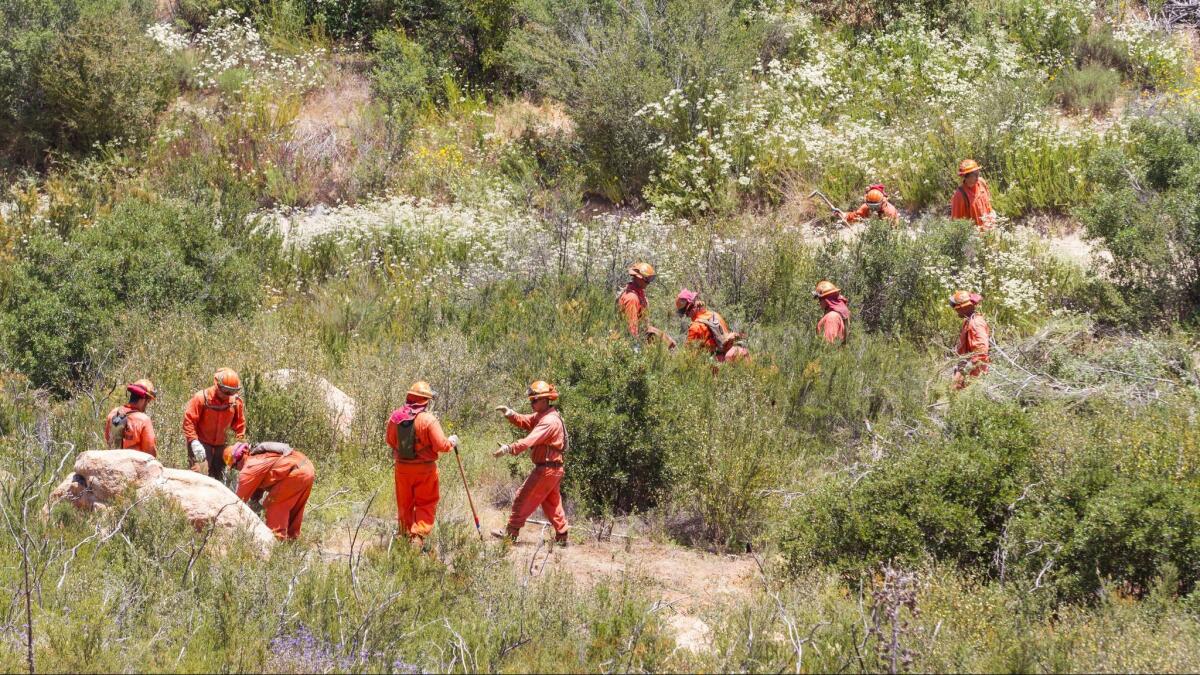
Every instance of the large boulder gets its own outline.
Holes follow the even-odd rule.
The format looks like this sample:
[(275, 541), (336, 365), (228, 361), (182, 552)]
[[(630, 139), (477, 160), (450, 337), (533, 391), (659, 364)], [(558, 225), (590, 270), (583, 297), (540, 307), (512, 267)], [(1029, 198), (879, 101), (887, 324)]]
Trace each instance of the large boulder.
[(349, 439), (351, 432), (351, 426), (356, 413), (356, 400), (322, 377), (296, 369), (281, 369), (263, 374), (263, 379), (285, 389), (296, 384), (310, 386), (322, 395), (328, 412), (330, 423), (343, 439)]
[(277, 542), (272, 532), (250, 508), (223, 484), (209, 476), (186, 470), (166, 468), (154, 457), (136, 450), (103, 450), (82, 452), (76, 460), (73, 473), (51, 493), (50, 506), (66, 500), (83, 510), (105, 508), (120, 495), (129, 491), (137, 501), (157, 495), (164, 496), (178, 504), (192, 524), (199, 530), (214, 526), (221, 534), (248, 533), (264, 553)]

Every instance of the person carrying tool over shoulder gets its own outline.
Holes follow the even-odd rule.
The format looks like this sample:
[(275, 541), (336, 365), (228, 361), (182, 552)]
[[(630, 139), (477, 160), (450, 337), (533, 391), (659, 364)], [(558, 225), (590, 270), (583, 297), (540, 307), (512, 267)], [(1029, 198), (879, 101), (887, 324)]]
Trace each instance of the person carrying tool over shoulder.
[(646, 314), (649, 305), (644, 290), (657, 277), (654, 269), (649, 263), (639, 262), (630, 267), (628, 271), (630, 280), (617, 299), (618, 308), (625, 319), (630, 336), (638, 340), (643, 339), (647, 342), (652, 342), (656, 339), (664, 340), (670, 350), (676, 346), (675, 341), (659, 329), (649, 324)]
[(412, 384), (407, 392), (404, 406), (392, 412), (386, 424), (386, 439), (393, 452), (394, 466), (394, 480), (398, 525), (397, 537), (407, 537), (414, 548), (420, 549), (433, 528), (437, 505), (440, 499), (439, 476), (436, 463), (440, 454), (452, 451), (460, 442), (456, 435), (446, 436), (437, 417), (428, 409), (437, 394), (426, 381), (417, 381)]
[(749, 358), (748, 350), (740, 342), (745, 336), (740, 333), (731, 331), (723, 317), (715, 311), (708, 309), (697, 293), (684, 288), (680, 291), (675, 301), (677, 313), (690, 319), (686, 340), (687, 347), (707, 350), (718, 363), (743, 361)]
[(126, 386), (129, 396), (128, 402), (113, 409), (107, 416), (105, 426), (105, 439), (109, 449), (133, 449), (157, 457), (156, 438), (153, 422), (146, 412), (149, 402), (156, 399), (158, 393), (149, 379), (140, 379)]
[(269, 442), (259, 443), (252, 448), (242, 441), (223, 449), (223, 465), (238, 470), (237, 497), (248, 503), (255, 504), (261, 499), (267, 525), (278, 539), (291, 540), (299, 537), (305, 509), (311, 492), (315, 476), (315, 467), (304, 454), (284, 443)]
[(899, 212), (890, 202), (887, 195), (885, 186), (881, 184), (870, 185), (865, 194), (864, 203), (856, 209), (847, 213), (835, 210), (836, 214), (840, 215), (845, 223), (849, 225), (863, 219), (874, 217), (882, 218), (894, 227), (899, 224)]
[(982, 168), (974, 159), (965, 159), (959, 164), (958, 175), (963, 178), (961, 185), (955, 192), (951, 200), (951, 219), (973, 220), (981, 233), (991, 230), (996, 224), (997, 216), (992, 207), (990, 199), (990, 192), (987, 182), (979, 176)]
[(515, 543), (521, 529), (531, 514), (540, 506), (556, 532), (555, 543), (560, 546), (567, 547), (569, 526), (562, 504), (560, 485), (564, 475), (564, 453), (569, 449), (569, 441), (559, 410), (551, 405), (559, 396), (555, 386), (540, 380), (529, 385), (526, 394), (534, 411), (530, 414), (519, 414), (506, 406), (496, 407), (513, 426), (529, 432), (524, 438), (507, 445), (501, 445), (492, 456), (518, 455), (528, 450), (535, 467), (522, 485), (514, 500), (506, 530), (493, 530), (492, 535)]
[(817, 324), (817, 332), (828, 344), (844, 344), (847, 339), (847, 328), (850, 315), (847, 299), (840, 294), (840, 290), (831, 281), (823, 280), (816, 285), (812, 295), (819, 303), (824, 314)]
[(182, 428), (193, 470), (204, 473), (202, 464), (207, 463), (207, 475), (223, 482), (225, 464), (222, 459), (227, 442), (227, 434), (231, 429), (237, 442), (245, 441), (246, 426), (243, 402), (239, 395), (242, 389), (238, 373), (230, 368), (220, 368), (214, 375), (214, 385), (195, 393), (185, 407)]
[(964, 319), (956, 347), (956, 353), (963, 358), (956, 367), (953, 378), (954, 389), (963, 389), (969, 382), (969, 378), (975, 378), (987, 373), (989, 369), (990, 329), (982, 313), (976, 310), (983, 299), (981, 295), (960, 290), (955, 292), (950, 296), (949, 305)]

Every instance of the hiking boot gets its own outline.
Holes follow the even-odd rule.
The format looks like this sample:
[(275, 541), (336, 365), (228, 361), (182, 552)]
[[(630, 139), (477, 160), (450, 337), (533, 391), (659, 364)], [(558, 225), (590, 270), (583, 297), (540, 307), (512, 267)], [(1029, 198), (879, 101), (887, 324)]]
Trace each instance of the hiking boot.
[(515, 544), (520, 530), (513, 530), (511, 528), (503, 530), (499, 529), (491, 530), (491, 535), (496, 538)]
[(561, 533), (556, 533), (555, 538), (555, 545), (564, 548), (568, 547), (569, 543), (569, 532), (563, 532)]
[(418, 535), (409, 535), (409, 543), (412, 548), (417, 551), (423, 551), (424, 547), (424, 538)]

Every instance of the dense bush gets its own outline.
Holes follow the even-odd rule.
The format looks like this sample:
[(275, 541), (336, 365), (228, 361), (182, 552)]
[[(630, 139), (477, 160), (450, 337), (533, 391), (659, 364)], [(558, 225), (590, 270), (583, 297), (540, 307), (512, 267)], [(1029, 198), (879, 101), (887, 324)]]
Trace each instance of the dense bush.
[(0, 163), (42, 163), (49, 151), (76, 152), (88, 150), (95, 144), (118, 140), (144, 140), (153, 129), (156, 115), (165, 107), (174, 90), (174, 74), (165, 55), (142, 30), (153, 4), (142, 0), (69, 0), (61, 3), (44, 0), (22, 0), (4, 3), (0, 14), (0, 86)]
[(1052, 92), (1059, 104), (1069, 111), (1076, 112), (1089, 112), (1094, 115), (1104, 114), (1112, 107), (1120, 87), (1120, 75), (1115, 71), (1103, 66), (1090, 63), (1082, 68), (1065, 68), (1051, 84)]
[(1089, 177), (1097, 186), (1093, 198), (1079, 210), (1089, 236), (1103, 243), (1112, 256), (1106, 267), (1133, 314), (1142, 322), (1192, 320), (1200, 306), (1200, 274), (1192, 263), (1200, 253), (1200, 197), (1195, 188), (1200, 181), (1200, 114), (1192, 113), (1181, 117), (1136, 120), (1131, 129), (1131, 137), (1125, 152), (1110, 150), (1101, 154), (1090, 168)]
[(65, 393), (71, 381), (88, 375), (111, 361), (112, 331), (119, 331), (123, 316), (185, 305), (211, 319), (248, 313), (257, 306), (260, 260), (252, 257), (220, 229), (206, 210), (172, 202), (127, 201), (90, 228), (75, 231), (66, 239), (49, 232), (34, 234), (23, 245), (21, 262), (14, 268), (11, 287), (4, 299), (4, 336), (13, 363), (36, 383)]

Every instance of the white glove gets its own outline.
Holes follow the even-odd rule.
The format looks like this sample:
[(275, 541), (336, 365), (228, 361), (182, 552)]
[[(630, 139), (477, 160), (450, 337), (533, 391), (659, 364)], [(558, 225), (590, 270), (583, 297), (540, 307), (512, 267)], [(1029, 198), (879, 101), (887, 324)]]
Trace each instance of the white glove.
[(193, 458), (194, 462), (201, 462), (206, 460), (206, 454), (204, 446), (197, 440), (192, 440), (189, 445)]
[(493, 457), (500, 457), (507, 454), (511, 454), (511, 450), (509, 445), (501, 445), (492, 453)]
[(495, 410), (502, 413), (505, 417), (515, 416), (516, 412), (510, 408), (506, 406), (496, 406)]
[(448, 439), (449, 443), (456, 448), (460, 445), (460, 439), (456, 434), (452, 434)]

